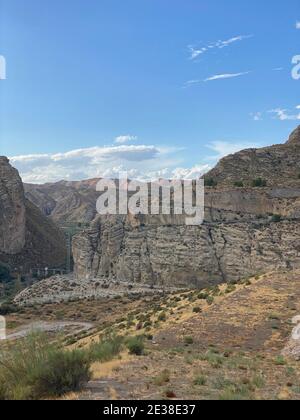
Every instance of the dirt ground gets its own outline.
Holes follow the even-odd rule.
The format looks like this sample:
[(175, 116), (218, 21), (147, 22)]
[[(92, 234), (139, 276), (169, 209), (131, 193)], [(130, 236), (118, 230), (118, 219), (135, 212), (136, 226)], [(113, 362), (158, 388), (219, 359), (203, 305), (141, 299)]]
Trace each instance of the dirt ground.
[(220, 399), (230, 400), (251, 399), (300, 399), (300, 362), (282, 356), (282, 352), (289, 340), (293, 327), (291, 319), (300, 314), (300, 272), (272, 273), (234, 285), (219, 287), (200, 292), (195, 291), (155, 298), (146, 298), (135, 301), (125, 298), (108, 301), (95, 301), (58, 305), (48, 305), (44, 308), (31, 308), (8, 318), (9, 325), (15, 327), (34, 319), (54, 321), (61, 317), (64, 321), (93, 322), (94, 330), (69, 339), (68, 345), (74, 347), (84, 347), (108, 333), (120, 334), (125, 336), (142, 334), (146, 336), (146, 349), (143, 356), (129, 356), (127, 352), (122, 353), (119, 358), (108, 363), (93, 365), (93, 379), (80, 394), (73, 394), (64, 398), (69, 399)]

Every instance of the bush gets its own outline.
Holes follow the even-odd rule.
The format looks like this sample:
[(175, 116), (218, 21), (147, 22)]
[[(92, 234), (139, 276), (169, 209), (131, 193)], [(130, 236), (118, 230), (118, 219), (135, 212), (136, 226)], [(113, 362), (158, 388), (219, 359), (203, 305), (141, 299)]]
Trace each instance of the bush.
[(160, 313), (158, 317), (158, 321), (163, 322), (165, 322), (167, 320), (167, 316), (165, 312), (161, 312), (163, 313)]
[(1, 316), (5, 316), (9, 314), (18, 312), (19, 310), (19, 308), (15, 305), (11, 303), (3, 303), (0, 307), (0, 314)]
[(208, 305), (212, 305), (214, 302), (214, 297), (212, 296), (208, 296), (206, 300), (206, 301)]
[(50, 354), (46, 366), (43, 366), (40, 371), (37, 372), (37, 375), (33, 389), (36, 396), (59, 396), (72, 391), (78, 391), (90, 378), (90, 363), (88, 358), (84, 351), (74, 350), (72, 351), (56, 351)]
[(275, 214), (272, 216), (272, 222), (277, 223), (281, 222), (282, 218), (281, 215)]
[(132, 337), (128, 339), (127, 340), (126, 344), (130, 354), (139, 356), (143, 355), (145, 346), (144, 347), (144, 342), (143, 337), (139, 336), (135, 336), (137, 337)]
[(244, 183), (241, 181), (236, 181), (234, 184), (235, 187), (239, 188), (243, 188), (244, 187)]
[(263, 178), (258, 178), (252, 181), (252, 187), (266, 187), (267, 185), (267, 181), (262, 179)]
[(155, 378), (154, 379), (154, 384), (158, 386), (161, 386), (170, 382), (170, 374), (169, 370), (165, 369), (162, 373)]
[(98, 361), (102, 362), (106, 362), (111, 360), (121, 352), (123, 345), (123, 341), (124, 341), (122, 337), (117, 336), (115, 337), (110, 337), (98, 343), (91, 345), (89, 353), (92, 362)]
[(194, 342), (193, 337), (189, 336), (185, 336), (187, 337), (184, 337), (184, 343), (187, 345), (192, 345)]
[(211, 178), (205, 178), (204, 181), (204, 185), (207, 187), (216, 187), (217, 185), (217, 181), (215, 179)]
[(26, 338), (15, 343), (0, 354), (0, 399), (5, 400), (31, 400), (59, 396), (67, 392), (76, 391), (80, 389), (83, 384), (89, 380), (90, 376), (89, 368), (90, 364), (89, 358), (85, 352), (76, 350), (72, 351), (68, 351), (64, 350), (57, 345), (49, 343), (48, 337), (40, 333), (34, 333)]
[(197, 377), (196, 377), (193, 382), (195, 386), (205, 386), (207, 381), (206, 377), (201, 375)]
[(200, 307), (194, 307), (193, 310), (194, 313), (201, 313), (202, 311)]

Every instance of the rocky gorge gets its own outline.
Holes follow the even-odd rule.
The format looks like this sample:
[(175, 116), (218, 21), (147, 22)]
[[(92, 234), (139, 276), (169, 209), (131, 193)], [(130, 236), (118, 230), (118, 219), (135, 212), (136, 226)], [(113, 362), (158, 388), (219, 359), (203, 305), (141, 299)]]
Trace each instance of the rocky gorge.
[(287, 143), (260, 149), (245, 150), (225, 158), (204, 178), (214, 185), (208, 186), (205, 195), (205, 220), (203, 226), (186, 226), (182, 216), (152, 216), (96, 217), (90, 228), (84, 231), (73, 239), (73, 252), (75, 264), (75, 273), (78, 278), (98, 278), (167, 287), (194, 287), (199, 288), (224, 282), (236, 281), (251, 276), (281, 269), (295, 269), (300, 268), (300, 126), (291, 135)]

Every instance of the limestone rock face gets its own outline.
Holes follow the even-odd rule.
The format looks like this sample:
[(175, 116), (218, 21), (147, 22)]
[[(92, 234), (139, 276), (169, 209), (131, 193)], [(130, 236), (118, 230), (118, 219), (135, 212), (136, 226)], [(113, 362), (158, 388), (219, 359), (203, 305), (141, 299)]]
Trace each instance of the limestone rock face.
[(25, 244), (25, 207), (24, 192), (21, 180), (17, 171), (11, 167), (7, 158), (5, 157), (0, 157), (0, 251), (10, 254), (15, 254), (21, 251)]
[(265, 222), (247, 222), (206, 224), (199, 226), (171, 225), (171, 219), (169, 225), (141, 224), (137, 226), (127, 218), (116, 220), (98, 218), (93, 229), (86, 231), (75, 238), (73, 245), (76, 274), (81, 279), (98, 277), (127, 282), (170, 287), (202, 287), (227, 281), (237, 280), (258, 274), (280, 269), (300, 268), (300, 223), (296, 221), (287, 221), (279, 223)]
[(41, 268), (50, 267), (57, 268), (65, 266), (66, 260), (66, 248), (65, 239), (63, 233), (55, 226), (53, 222), (45, 217), (38, 208), (25, 198), (23, 186), (21, 179), (17, 171), (9, 163), (7, 157), (0, 157), (0, 263), (3, 263), (20, 272), (27, 273), (32, 268)]

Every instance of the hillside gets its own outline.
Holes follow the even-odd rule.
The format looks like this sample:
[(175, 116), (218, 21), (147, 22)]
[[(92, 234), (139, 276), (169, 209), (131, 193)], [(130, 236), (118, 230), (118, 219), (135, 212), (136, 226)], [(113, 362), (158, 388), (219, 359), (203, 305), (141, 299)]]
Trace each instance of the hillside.
[[(299, 340), (291, 337), (296, 328), (295, 321), (300, 313), (299, 298), (299, 270), (292, 272), (270, 273), (228, 286), (224, 285), (200, 291), (179, 292), (145, 297), (133, 296), (107, 297), (89, 301), (83, 300), (31, 306), (7, 317), (8, 325), (13, 325), (8, 334), (19, 334), (27, 328), (29, 321), (43, 323), (52, 330), (63, 324), (66, 346), (70, 349), (76, 348), (87, 349), (104, 337), (113, 335), (130, 336), (145, 336), (145, 350), (141, 356), (130, 355), (124, 347), (120, 355), (111, 356), (112, 361), (95, 362), (92, 366), (92, 379), (81, 393), (66, 395), (63, 399), (95, 400), (110, 399), (134, 400), (147, 399), (269, 399), (300, 399), (299, 359), (300, 355)], [(92, 325), (92, 331), (74, 331), (74, 323)]]
[(226, 157), (222, 159), (216, 167), (206, 175), (206, 178), (215, 182), (220, 186), (232, 186), (236, 183), (242, 182), (246, 186), (251, 186), (254, 180), (260, 178), (267, 182), (267, 186), (300, 186), (300, 182), (299, 178), (300, 172), (300, 126), (293, 131), (286, 143), (281, 145), (276, 145), (259, 149), (248, 149)]
[(49, 216), (54, 222), (60, 225), (76, 224), (81, 223), (89, 223), (96, 217), (96, 202), (99, 194), (96, 191), (96, 186), (98, 179), (91, 180), (76, 182), (71, 182), (63, 181), (52, 184), (35, 185), (29, 184), (24, 185), (26, 198), (29, 200), (40, 209), (45, 216)]

